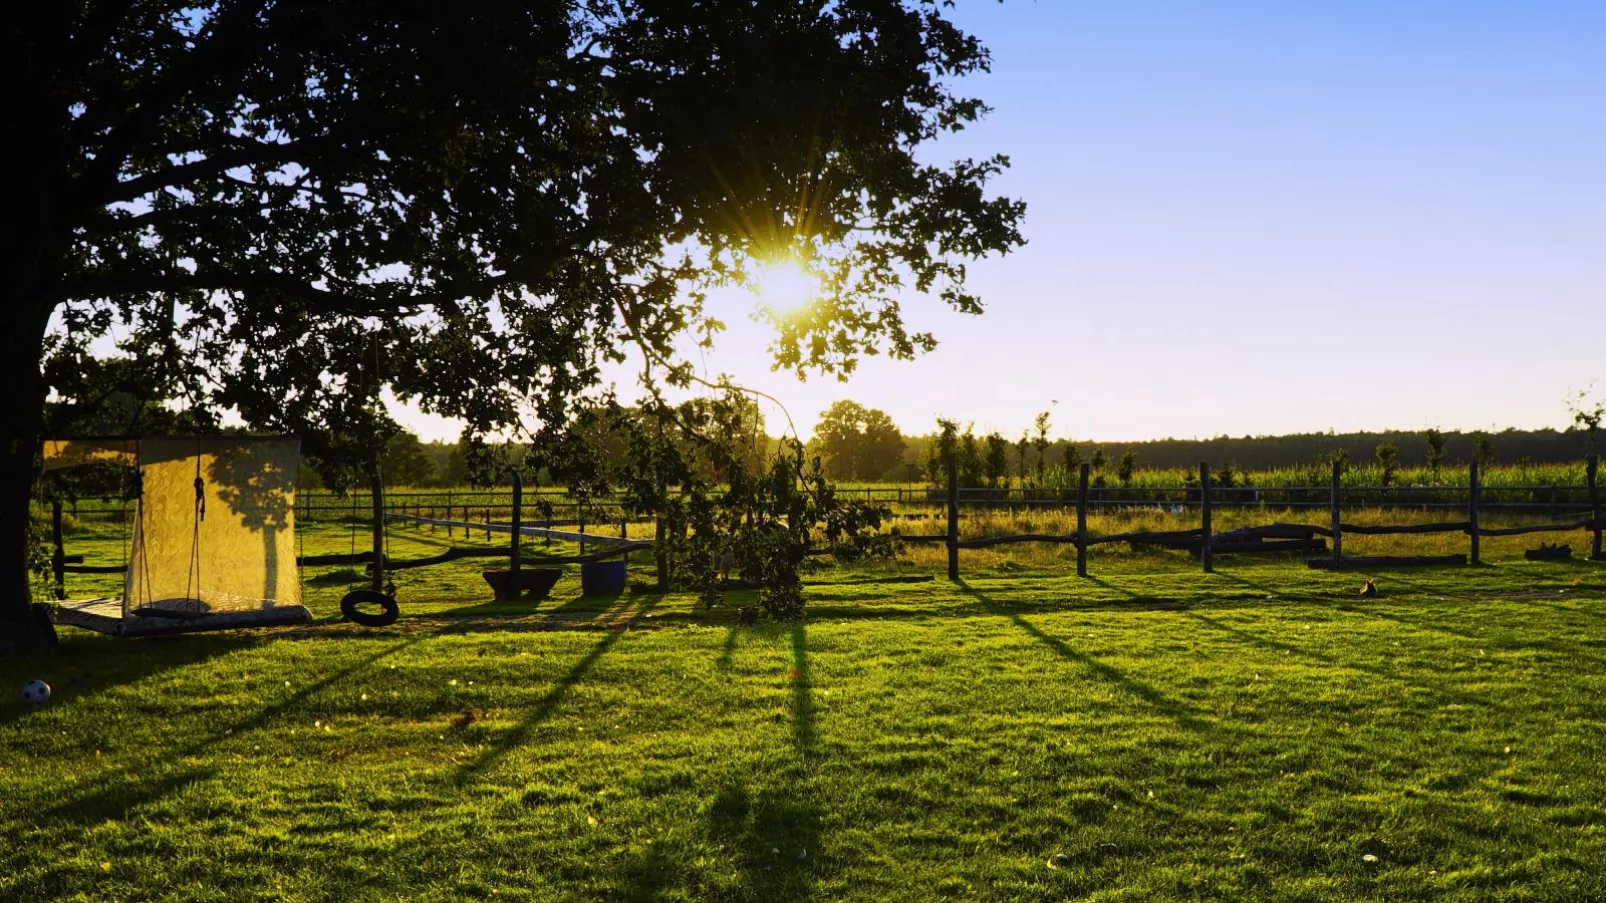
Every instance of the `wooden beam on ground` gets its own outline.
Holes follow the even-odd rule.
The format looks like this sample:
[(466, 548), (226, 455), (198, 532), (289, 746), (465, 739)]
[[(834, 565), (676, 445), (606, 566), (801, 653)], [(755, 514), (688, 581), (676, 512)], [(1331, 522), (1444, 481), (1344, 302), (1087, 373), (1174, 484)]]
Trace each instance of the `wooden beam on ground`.
[(1163, 544), (1185, 540), (1198, 541), (1202, 536), (1198, 529), (1175, 531), (1143, 531), (1090, 537), (1085, 541), (1089, 546), (1109, 543), (1128, 542), (1143, 544)]
[[(1471, 521), (1405, 525), (1365, 525), (1341, 524), (1342, 532), (1366, 535), (1393, 535), (1445, 533), (1449, 532), (1464, 533), (1472, 528)], [(1489, 535), (1486, 530), (1483, 535)]]

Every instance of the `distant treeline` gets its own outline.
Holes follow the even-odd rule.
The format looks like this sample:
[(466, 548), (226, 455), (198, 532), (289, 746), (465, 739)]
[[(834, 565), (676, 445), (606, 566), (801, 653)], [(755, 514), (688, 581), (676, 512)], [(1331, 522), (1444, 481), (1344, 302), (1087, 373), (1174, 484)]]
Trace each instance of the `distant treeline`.
[[(1039, 457), (1047, 470), (1065, 470), (1066, 446), (1076, 446), (1075, 461), (1090, 460), (1113, 469), (1125, 453), (1134, 453), (1137, 470), (1194, 468), (1202, 461), (1243, 471), (1260, 471), (1304, 466), (1347, 453), (1347, 459), (1358, 464), (1373, 462), (1379, 444), (1390, 443), (1398, 450), (1398, 467), (1429, 466), (1427, 431), (1382, 431), (1338, 434), (1327, 433), (1114, 442), (1050, 439), (1042, 446), (1024, 436), (1001, 440), (999, 468), (1003, 476), (1021, 479), (1036, 472)], [(931, 480), (936, 435), (902, 436), (884, 413), (841, 402), (825, 413), (809, 448), (825, 457), (830, 475), (839, 479), (898, 482)], [(1558, 464), (1578, 461), (1589, 452), (1589, 439), (1582, 429), (1506, 430), (1497, 432), (1444, 432), (1444, 465), (1453, 467), (1471, 462), (1477, 442), (1486, 442), (1486, 464)], [(465, 486), (470, 479), (463, 446), (455, 442), (425, 442), (405, 431), (388, 444), (384, 464), (387, 484), (421, 487)], [(321, 488), (322, 482), (312, 467), (303, 467), (301, 481), (303, 488)], [(771, 438), (763, 444), (772, 452), (777, 440)]]
[[(1399, 450), (1399, 464), (1408, 467), (1427, 466), (1428, 448), (1425, 431), (1382, 431), (1376, 432), (1295, 434), (1280, 436), (1217, 437), (1206, 439), (1166, 439), (1126, 442), (1072, 441), (1083, 450), (1083, 459), (1101, 447), (1112, 462), (1126, 451), (1136, 452), (1138, 468), (1192, 468), (1203, 461), (1218, 465), (1232, 463), (1239, 469), (1260, 470), (1299, 466), (1341, 451), (1357, 462), (1371, 461), (1378, 444), (1391, 441)], [(1494, 463), (1513, 464), (1527, 460), (1536, 463), (1559, 463), (1577, 461), (1589, 452), (1587, 435), (1581, 430), (1506, 430), (1497, 432), (1445, 432), (1445, 464), (1465, 464), (1473, 459), (1475, 442), (1480, 438), (1488, 441)], [(926, 447), (936, 440), (934, 435), (910, 437), (906, 462), (922, 461)], [(1049, 461), (1059, 461), (1068, 440), (1055, 440), (1045, 454)]]

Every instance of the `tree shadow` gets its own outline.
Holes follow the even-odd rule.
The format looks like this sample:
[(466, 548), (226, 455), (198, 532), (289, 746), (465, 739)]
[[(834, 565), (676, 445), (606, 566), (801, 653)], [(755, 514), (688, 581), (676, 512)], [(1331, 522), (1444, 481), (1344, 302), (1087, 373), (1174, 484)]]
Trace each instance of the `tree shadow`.
[(716, 669), (720, 671), (729, 671), (733, 664), (734, 654), (737, 647), (740, 633), (738, 628), (733, 625), (727, 627), (727, 631), (720, 654), (716, 662)]
[[(807, 765), (816, 755), (816, 716), (805, 626), (797, 623), (788, 631), (788, 685), (793, 759), (777, 778), (775, 785), (756, 789), (744, 781), (730, 781), (707, 802), (705, 831), (709, 840), (730, 853), (746, 898), (765, 900), (808, 899), (819, 869), (823, 816), (806, 783)], [(644, 901), (681, 897), (671, 892), (681, 881), (681, 865), (690, 854), (678, 855), (679, 847), (672, 843), (657, 843), (626, 860), (617, 877), (616, 896), (622, 900)], [(727, 668), (739, 631), (733, 626), (727, 634), (721, 668)]]
[[(0, 666), (0, 676), (10, 679), (4, 685), (10, 687), (30, 679), (43, 679), (52, 686), (54, 694), (51, 705), (71, 705), (74, 699), (90, 696), (111, 686), (131, 683), (153, 677), (169, 670), (186, 668), (258, 644), (262, 638), (246, 636), (195, 635), (141, 638), (82, 637), (65, 640), (51, 652), (13, 659)], [(0, 726), (24, 718), (37, 709), (9, 699), (0, 706)]]
[(1231, 625), (1197, 612), (1183, 612), (1183, 615), (1250, 644), (1319, 662), (1329, 667), (1365, 673), (1397, 683), (1427, 691), (1462, 704), (1492, 706), (1488, 700), (1478, 696), (1402, 675), (1391, 670), (1343, 660), (1295, 645), (1271, 639)]
[[(810, 899), (819, 869), (823, 827), (822, 811), (801, 791), (768, 787), (756, 789), (746, 782), (732, 781), (720, 789), (706, 805), (703, 830), (710, 840), (725, 851), (739, 874), (740, 898), (769, 901)], [(679, 844), (658, 842), (625, 860), (618, 872), (612, 899), (631, 901), (686, 899), (682, 885), (683, 864), (694, 854)]]
[(611, 613), (626, 606), (631, 597), (620, 591), (610, 593), (587, 596), (577, 595), (550, 610), (553, 614), (562, 613), (594, 612), (600, 614)]
[(1467, 640), (1480, 640), (1485, 639), (1475, 634), (1429, 622), (1405, 617), (1397, 613), (1381, 611), (1378, 607), (1368, 606), (1364, 607), (1352, 604), (1337, 605), (1334, 610), (1345, 613), (1387, 621), (1414, 629), (1439, 633)]
[(1095, 657), (1077, 651), (1064, 641), (1048, 634), (1005, 605), (984, 594), (961, 579), (958, 584), (962, 590), (975, 598), (990, 613), (1006, 617), (1019, 628), (1066, 660), (1075, 663), (1110, 685), (1140, 700), (1185, 728), (1201, 733), (1212, 734), (1226, 729), (1221, 725), (1201, 718), (1197, 710), (1170, 697), (1158, 689)]
[[(55, 788), (57, 798), (63, 793), (70, 793), (69, 798), (42, 812), (41, 820), (63, 819), (76, 821), (98, 811), (115, 801), (124, 800), (123, 811), (132, 806), (154, 803), (181, 788), (205, 779), (197, 770), (176, 773), (155, 768), (137, 771), (126, 768), (113, 769), (87, 781), (82, 788)], [(202, 754), (210, 747), (228, 737), (257, 730), (279, 715), (333, 684), (348, 680), (351, 676), (404, 649), (422, 641), (423, 637), (416, 637), (390, 645), (319, 680), (305, 685), (287, 697), (262, 709), (250, 717), (221, 726), (202, 736), (173, 749), (151, 750), (153, 756), (159, 753), (162, 761), (179, 761)]]
[[(461, 784), (480, 777), (497, 762), (526, 742), (534, 731), (554, 714), (572, 689), (584, 679), (600, 659), (628, 632), (624, 629), (610, 629), (586, 654), (571, 667), (516, 725), (505, 730), (489, 743), (472, 759), (458, 765), (448, 780), (453, 783)], [(647, 597), (644, 604), (636, 611), (639, 616), (657, 605), (658, 598)]]
[(794, 748), (805, 760), (814, 754), (816, 738), (815, 723), (815, 708), (808, 657), (806, 631), (801, 623), (792, 628), (790, 635), (791, 667), (788, 672), (790, 683), (790, 702), (793, 742)]

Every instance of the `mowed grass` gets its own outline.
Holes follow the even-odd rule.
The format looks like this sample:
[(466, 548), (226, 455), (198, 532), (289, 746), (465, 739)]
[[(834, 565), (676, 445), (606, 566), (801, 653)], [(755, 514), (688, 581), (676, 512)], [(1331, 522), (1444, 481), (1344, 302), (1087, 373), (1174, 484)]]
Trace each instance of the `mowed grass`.
[[(541, 604), (487, 605), (476, 562), (401, 574), (404, 618), (392, 628), (365, 631), (334, 621), (347, 577), (331, 569), (308, 575), (307, 598), (321, 622), (297, 631), (123, 641), (70, 632), (54, 658), (0, 664), (0, 687), (41, 676), (57, 688), (48, 706), (0, 705), (0, 899), (447, 899), (624, 900), (970, 899), (1587, 900), (1606, 896), (1606, 564), (1528, 562), (1504, 553), (1487, 566), (1374, 573), (1382, 598), (1356, 598), (1363, 574), (1310, 572), (1297, 562), (1223, 558), (1210, 576), (1181, 553), (1103, 557), (1090, 581), (1068, 575), (1063, 563), (966, 554), (966, 581), (909, 582), (933, 569), (919, 562), (811, 575), (805, 624), (739, 626), (729, 608), (704, 613), (689, 596), (639, 593), (582, 601), (572, 574)], [(76, 544), (94, 558), (115, 540), (86, 530)], [(309, 530), (309, 547), (347, 542), (340, 530)], [(439, 543), (424, 533), (392, 542)]]

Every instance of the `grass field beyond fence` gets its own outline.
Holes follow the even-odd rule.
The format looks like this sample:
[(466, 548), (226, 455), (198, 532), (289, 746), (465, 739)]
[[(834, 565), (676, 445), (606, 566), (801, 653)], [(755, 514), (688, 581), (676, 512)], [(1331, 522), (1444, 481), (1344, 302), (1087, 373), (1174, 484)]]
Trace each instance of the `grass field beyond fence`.
[[(541, 604), (490, 604), (473, 561), (400, 574), (403, 617), (394, 627), (369, 631), (336, 622), (336, 600), (361, 574), (322, 568), (304, 575), (316, 625), (290, 632), (122, 641), (66, 631), (59, 655), (41, 661), (0, 663), (0, 687), (41, 676), (57, 689), (45, 707), (0, 702), (0, 900), (398, 900), (521, 899), (540, 900), (1595, 900), (1606, 895), (1606, 564), (1523, 562), (1518, 547), (1495, 546), (1485, 567), (1346, 574), (1306, 571), (1299, 559), (1219, 559), (1211, 576), (1183, 553), (1111, 552), (1081, 581), (1056, 556), (967, 551), (965, 582), (924, 581), (937, 567), (918, 553), (872, 569), (830, 569), (808, 576), (809, 619), (801, 625), (738, 625), (731, 605), (705, 613), (685, 594), (582, 599), (572, 571)], [(121, 552), (111, 525), (77, 527), (68, 548), (105, 561)], [(438, 548), (444, 534), (392, 529), (393, 555)], [(338, 550), (354, 540), (343, 526), (306, 529), (308, 552)], [(75, 595), (109, 578), (73, 575)], [(1369, 575), (1383, 597), (1355, 597)]]

